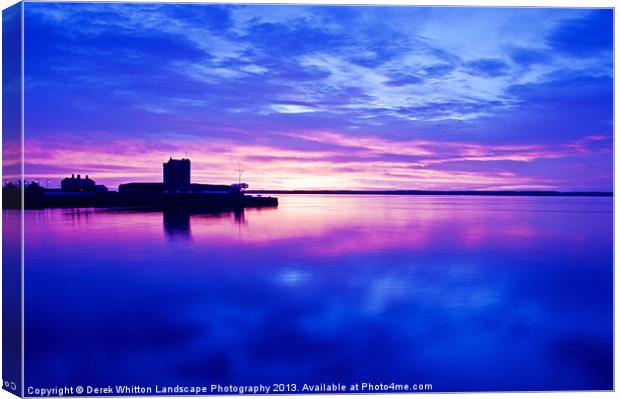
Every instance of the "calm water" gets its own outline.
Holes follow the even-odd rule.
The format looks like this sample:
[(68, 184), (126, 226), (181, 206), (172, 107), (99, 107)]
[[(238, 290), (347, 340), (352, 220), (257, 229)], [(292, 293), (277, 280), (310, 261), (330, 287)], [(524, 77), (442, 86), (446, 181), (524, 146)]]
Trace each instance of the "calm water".
[(26, 386), (144, 384), (210, 384), (371, 382), (432, 383), (434, 391), (501, 390), (612, 389), (612, 198), (282, 196), (278, 209), (248, 210), (241, 214), (193, 215), (78, 209), (26, 211), (26, 257)]

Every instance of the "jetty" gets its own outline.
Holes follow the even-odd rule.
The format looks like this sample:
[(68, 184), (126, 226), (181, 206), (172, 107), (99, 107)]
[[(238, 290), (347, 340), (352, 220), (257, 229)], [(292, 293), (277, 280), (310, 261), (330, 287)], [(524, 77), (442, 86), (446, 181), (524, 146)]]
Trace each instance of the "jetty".
[[(229, 210), (264, 207), (276, 207), (279, 201), (276, 197), (246, 194), (245, 190), (249, 187), (247, 183), (238, 182), (234, 184), (224, 185), (190, 183), (191, 163), (189, 159), (170, 159), (163, 166), (163, 182), (129, 183), (119, 185), (118, 191), (111, 191), (106, 187), (98, 184), (88, 176), (73, 175), (62, 180), (60, 189), (47, 189), (33, 181), (23, 187), (23, 203), (25, 209), (94, 207), (99, 208), (110, 208), (117, 207), (170, 210), (178, 209), (189, 210)], [(3, 188), (3, 209), (22, 209), (22, 191), (21, 184), (8, 183)]]

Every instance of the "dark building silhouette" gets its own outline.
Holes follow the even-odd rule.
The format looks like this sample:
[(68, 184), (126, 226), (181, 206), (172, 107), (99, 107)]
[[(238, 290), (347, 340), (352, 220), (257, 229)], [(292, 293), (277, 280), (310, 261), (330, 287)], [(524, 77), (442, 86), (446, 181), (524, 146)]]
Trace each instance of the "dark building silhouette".
[[(162, 194), (164, 191), (164, 183), (136, 182), (132, 183), (119, 184), (119, 193), (149, 195)], [(237, 185), (225, 185), (205, 184), (191, 183), (185, 191), (186, 192), (198, 194), (238, 194), (240, 191)]]
[[(240, 182), (232, 185), (190, 183), (190, 159), (177, 160), (170, 158), (163, 166), (163, 182), (144, 183), (138, 182), (119, 185), (118, 191), (108, 191), (106, 186), (97, 184), (88, 177), (74, 174), (61, 180), (61, 188), (44, 188), (37, 182), (30, 182), (24, 186), (19, 182), (15, 184), (6, 182), (2, 190), (3, 208), (10, 209), (37, 209), (47, 207), (141, 207), (173, 209), (185, 209), (189, 208), (216, 211), (235, 209), (237, 211), (246, 207), (277, 207), (277, 198), (245, 195), (244, 191), (249, 185)], [(166, 224), (173, 231), (177, 225), (181, 230), (185, 229), (187, 217), (177, 218), (180, 223), (175, 223), (175, 218), (179, 215), (171, 215)], [(244, 215), (236, 211), (235, 218), (241, 223)]]
[(3, 209), (20, 209), (22, 204), (21, 191), (21, 183), (17, 182), (17, 183), (8, 182), (3, 186), (2, 193), (2, 205)]
[[(61, 182), (61, 192), (107, 192), (108, 188), (104, 185), (97, 185), (94, 180), (90, 179), (87, 174), (83, 179), (79, 173), (76, 177), (73, 173), (71, 177), (64, 178)], [(53, 192), (56, 190), (46, 190), (45, 191)]]
[(26, 185), (25, 190), (26, 192), (31, 193), (43, 193), (45, 190), (39, 183), (35, 182), (30, 182), (30, 183)]
[(132, 183), (128, 183), (120, 184), (118, 189), (119, 193), (128, 194), (153, 195), (158, 195), (162, 194), (164, 189), (163, 183), (134, 182)]
[(145, 197), (166, 194), (195, 194), (222, 195), (238, 197), (243, 196), (243, 191), (249, 186), (245, 183), (228, 185), (191, 183), (190, 178), (191, 164), (189, 159), (181, 159), (179, 160), (170, 158), (167, 162), (163, 164), (163, 183), (147, 182), (139, 182), (127, 183), (119, 185), (118, 193), (129, 195), (137, 195)]
[(164, 192), (186, 192), (190, 190), (190, 159), (184, 159), (178, 160), (170, 158), (169, 161), (163, 164), (163, 186)]
[(79, 173), (76, 177), (72, 174), (71, 178), (68, 177), (63, 179), (61, 182), (61, 191), (68, 192), (83, 192), (96, 191), (96, 187), (95, 180), (90, 179), (87, 174), (83, 180)]

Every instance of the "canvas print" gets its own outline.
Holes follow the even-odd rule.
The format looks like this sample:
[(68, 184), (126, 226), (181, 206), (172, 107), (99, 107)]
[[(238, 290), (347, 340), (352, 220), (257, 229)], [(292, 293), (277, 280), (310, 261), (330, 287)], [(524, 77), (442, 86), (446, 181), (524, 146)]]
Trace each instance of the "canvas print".
[(69, 396), (399, 393), (521, 391), (613, 391), (613, 8), (462, 7), (139, 3), (123, 2), (25, 2), (3, 10), (3, 388), (26, 397)]

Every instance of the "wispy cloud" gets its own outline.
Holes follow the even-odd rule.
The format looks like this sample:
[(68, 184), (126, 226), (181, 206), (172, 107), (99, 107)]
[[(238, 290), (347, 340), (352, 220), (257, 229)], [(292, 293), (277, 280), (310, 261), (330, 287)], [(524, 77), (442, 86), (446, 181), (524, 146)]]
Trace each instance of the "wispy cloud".
[[(63, 140), (55, 137), (56, 146), (30, 139), (26, 144), (27, 174), (30, 178), (40, 177), (40, 171), (45, 170), (47, 175), (60, 180), (68, 171), (96, 176), (103, 182), (115, 186), (121, 183), (136, 180), (161, 181), (161, 163), (169, 156), (192, 156), (194, 180), (228, 183), (234, 179), (235, 164), (245, 164), (255, 188), (275, 188), (279, 189), (302, 188), (314, 189), (325, 188), (337, 189), (351, 186), (365, 189), (378, 188), (439, 189), (449, 184), (452, 189), (527, 188), (550, 188), (557, 184), (556, 180), (518, 174), (510, 171), (502, 162), (530, 163), (542, 159), (568, 158), (608, 152), (607, 147), (597, 148), (596, 143), (607, 141), (606, 137), (594, 136), (561, 146), (523, 145), (488, 146), (477, 144), (415, 140), (394, 142), (375, 137), (360, 137), (353, 139), (343, 134), (324, 132), (290, 133), (290, 136), (309, 141), (328, 142), (334, 146), (330, 149), (294, 150), (284, 147), (237, 143), (226, 139), (194, 141), (161, 138), (146, 145), (142, 141), (129, 139), (110, 141), (103, 140), (94, 148), (87, 143), (61, 144)], [(468, 162), (494, 163), (499, 165), (486, 171), (470, 170), (461, 164)], [(455, 168), (439, 169), (434, 166), (442, 164), (456, 164)], [(52, 165), (62, 165), (55, 174), (48, 169)]]
[(229, 174), (223, 164), (252, 163), (254, 186), (288, 188), (329, 187), (494, 188), (505, 187), (586, 188), (611, 189), (612, 150), (612, 59), (610, 10), (522, 8), (335, 7), (289, 6), (27, 3), (26, 8), (26, 34), (38, 40), (27, 40), (26, 101), (31, 176), (59, 176), (91, 165), (100, 177), (113, 186), (125, 179), (158, 178), (158, 165), (172, 153), (191, 154), (199, 177), (225, 182)]

